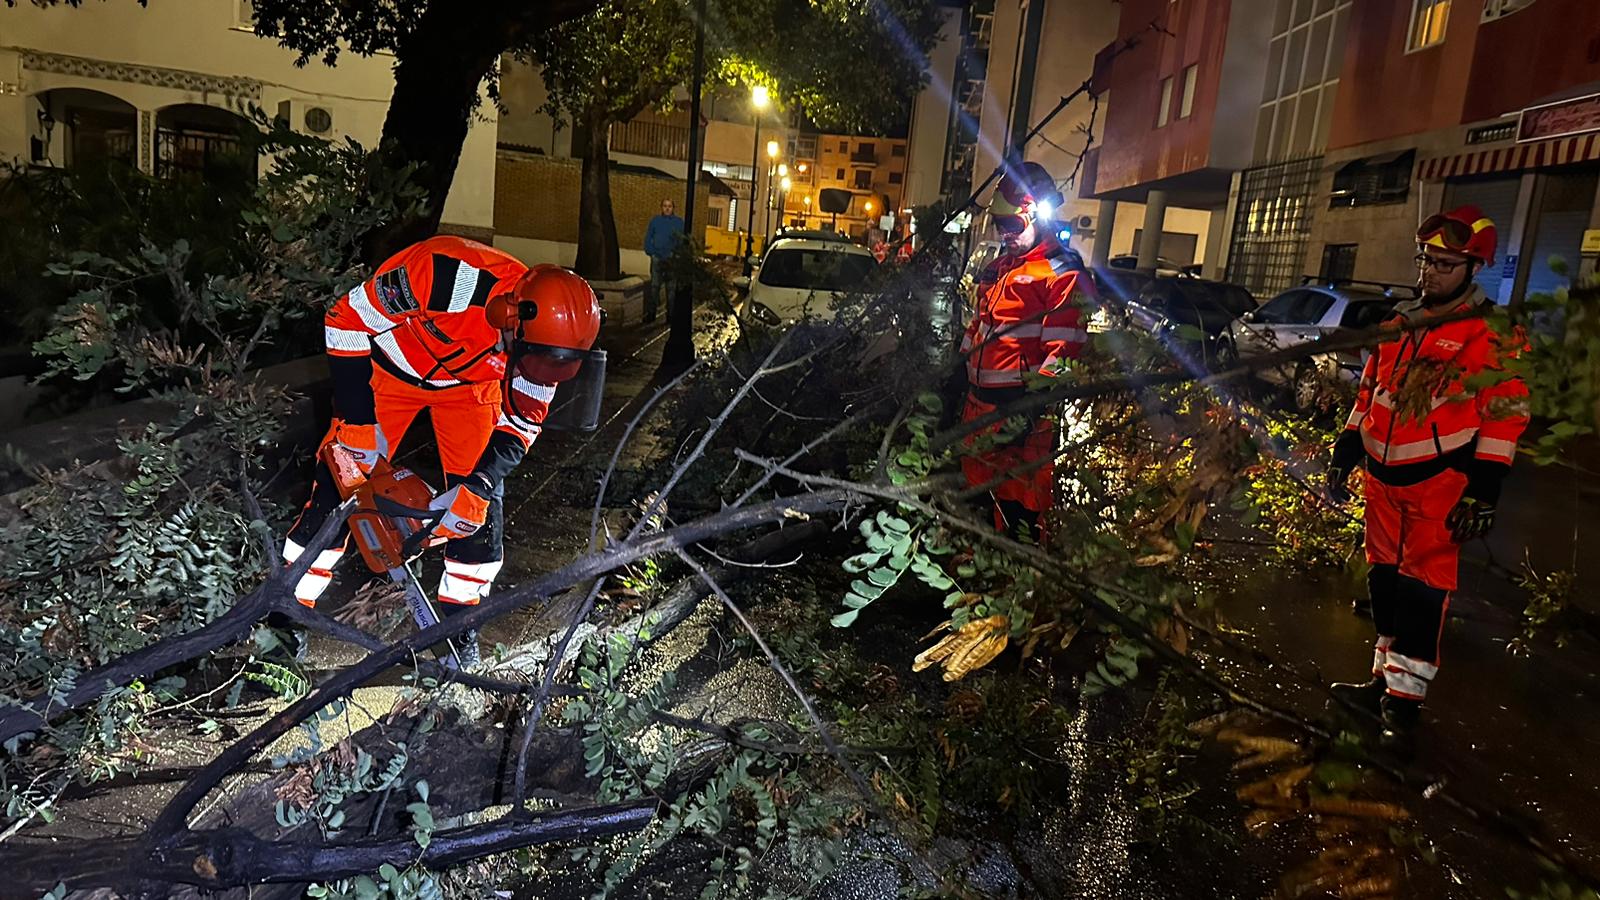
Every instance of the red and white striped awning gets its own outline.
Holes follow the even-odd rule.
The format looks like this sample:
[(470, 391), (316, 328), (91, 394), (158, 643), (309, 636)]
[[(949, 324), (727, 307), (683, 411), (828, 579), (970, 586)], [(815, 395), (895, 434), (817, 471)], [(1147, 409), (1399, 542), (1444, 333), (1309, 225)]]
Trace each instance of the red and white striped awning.
[(1439, 180), (1455, 176), (1478, 175), (1583, 162), (1600, 159), (1600, 133), (1558, 139), (1420, 160), (1418, 167), (1418, 177), (1423, 180)]

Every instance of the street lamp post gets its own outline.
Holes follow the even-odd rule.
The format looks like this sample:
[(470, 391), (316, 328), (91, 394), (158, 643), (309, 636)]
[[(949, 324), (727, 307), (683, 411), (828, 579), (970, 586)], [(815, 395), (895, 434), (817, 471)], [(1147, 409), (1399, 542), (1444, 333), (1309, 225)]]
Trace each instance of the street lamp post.
[(775, 177), (778, 156), (780, 151), (779, 143), (775, 140), (768, 140), (766, 147), (768, 158), (766, 209), (764, 215), (764, 230), (766, 242), (770, 243), (772, 232), (771, 218), (774, 196), (773, 181)]
[(751, 90), (751, 102), (753, 110), (753, 121), (755, 133), (751, 171), (751, 181), (747, 221), (745, 255), (743, 266), (743, 274), (748, 277), (753, 269), (750, 259), (753, 254), (753, 229), (757, 192), (757, 175), (761, 143), (759, 133), (761, 115), (769, 100), (769, 91), (764, 85), (754, 85)]
[(780, 226), (786, 218), (787, 214), (787, 198), (792, 185), (791, 179), (784, 173), (780, 179), (779, 216)]

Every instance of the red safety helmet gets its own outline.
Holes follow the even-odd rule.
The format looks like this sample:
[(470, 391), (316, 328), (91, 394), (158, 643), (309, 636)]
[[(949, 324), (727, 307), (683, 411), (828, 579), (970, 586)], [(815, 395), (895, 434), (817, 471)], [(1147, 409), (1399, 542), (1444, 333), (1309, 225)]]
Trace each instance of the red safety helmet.
[(540, 384), (558, 383), (574, 376), (595, 341), (604, 318), (594, 291), (583, 278), (558, 266), (542, 264), (532, 268), (514, 283), (511, 289), (490, 299), (485, 308), (485, 316), (490, 325), (511, 333), (511, 371)]
[(1417, 233), (1417, 241), (1420, 246), (1443, 249), (1462, 254), (1487, 265), (1493, 264), (1497, 243), (1497, 229), (1493, 221), (1487, 218), (1478, 207), (1469, 205), (1443, 213), (1432, 215), (1423, 222)]
[(1007, 163), (1003, 176), (990, 198), (988, 210), (997, 229), (1003, 232), (1019, 232), (1027, 227), (1027, 220), (1039, 217), (1038, 213), (1043, 212), (1048, 216), (1061, 206), (1062, 196), (1056, 187), (1054, 179), (1042, 165), (1036, 162), (1025, 162), (1018, 166)]

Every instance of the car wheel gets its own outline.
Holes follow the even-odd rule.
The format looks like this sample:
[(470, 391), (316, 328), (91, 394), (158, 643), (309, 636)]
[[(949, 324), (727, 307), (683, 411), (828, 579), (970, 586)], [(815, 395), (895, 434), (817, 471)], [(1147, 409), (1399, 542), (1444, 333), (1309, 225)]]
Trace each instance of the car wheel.
[(1226, 371), (1237, 366), (1239, 361), (1237, 352), (1232, 340), (1226, 337), (1220, 337), (1216, 343), (1214, 353), (1215, 368), (1219, 371)]
[(1320, 371), (1309, 362), (1303, 362), (1296, 368), (1291, 384), (1291, 400), (1294, 410), (1307, 415), (1316, 411), (1322, 387)]

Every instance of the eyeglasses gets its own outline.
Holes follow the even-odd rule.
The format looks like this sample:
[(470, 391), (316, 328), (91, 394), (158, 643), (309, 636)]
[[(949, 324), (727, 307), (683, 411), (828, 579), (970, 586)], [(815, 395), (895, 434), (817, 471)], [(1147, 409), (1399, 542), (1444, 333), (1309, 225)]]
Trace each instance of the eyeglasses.
[(1425, 253), (1420, 253), (1413, 258), (1418, 270), (1425, 270), (1431, 268), (1439, 273), (1448, 275), (1468, 262), (1464, 260), (1450, 260), (1432, 256)]
[(1445, 246), (1450, 249), (1460, 251), (1468, 247), (1474, 233), (1471, 225), (1458, 220), (1449, 218), (1441, 214), (1434, 214), (1424, 221), (1418, 230), (1419, 242), (1427, 241), (1435, 236), (1441, 237)]

